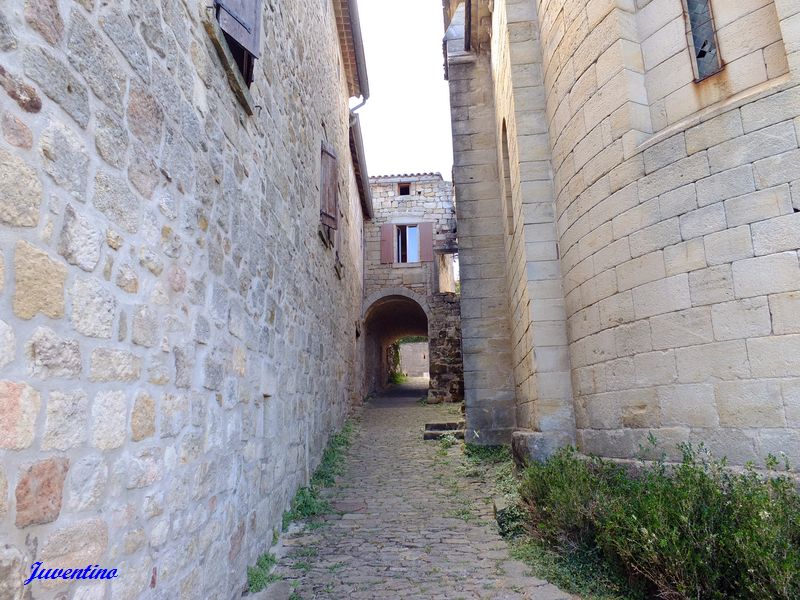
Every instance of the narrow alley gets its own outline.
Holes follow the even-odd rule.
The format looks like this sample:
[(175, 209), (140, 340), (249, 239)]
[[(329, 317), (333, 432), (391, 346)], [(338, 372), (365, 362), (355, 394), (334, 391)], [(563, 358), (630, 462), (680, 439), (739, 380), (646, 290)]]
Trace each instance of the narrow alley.
[(453, 446), (445, 457), (438, 442), (422, 442), (424, 423), (459, 418), (455, 404), (428, 405), (420, 402), (427, 388), (414, 379), (369, 403), (358, 418), (353, 443), (348, 454), (346, 470), (329, 494), (333, 512), (322, 520), (322, 526), (311, 525), (282, 539), (282, 555), (275, 572), (285, 578), (253, 598), (284, 599), (288, 597), (345, 599), (416, 598), (429, 600), (466, 598), (554, 600), (572, 598), (554, 586), (526, 574), (526, 565), (509, 558), (507, 545), (497, 532), (486, 490), (458, 477), (458, 489), (454, 486), (453, 467), (459, 448)]

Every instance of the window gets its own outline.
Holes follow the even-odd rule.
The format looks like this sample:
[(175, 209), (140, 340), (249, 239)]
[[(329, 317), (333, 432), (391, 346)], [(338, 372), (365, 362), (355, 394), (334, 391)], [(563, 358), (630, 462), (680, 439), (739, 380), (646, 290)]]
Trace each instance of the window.
[(328, 229), (329, 238), (331, 234), (330, 230), (336, 230), (338, 225), (338, 196), (337, 173), (337, 159), (333, 147), (323, 141), (321, 151), (320, 172), (321, 170), (320, 183), (320, 220), (322, 225)]
[(253, 82), (254, 62), (260, 55), (261, 0), (215, 0), (214, 5), (217, 19), (231, 54), (247, 86)]
[(398, 185), (398, 195), (402, 196), (411, 194), (411, 184), (409, 183), (401, 183), (399, 184)]
[(420, 262), (420, 242), (419, 229), (417, 225), (399, 225), (396, 229), (396, 252), (397, 262), (402, 263), (413, 263)]
[(718, 48), (712, 12), (709, 0), (685, 0), (685, 8), (688, 18), (688, 36), (690, 49), (692, 53), (696, 80), (699, 81), (711, 76), (720, 71), (722, 66)]
[(385, 223), (381, 225), (380, 236), (380, 254), (381, 264), (406, 263), (422, 263), (434, 261), (433, 244), (433, 222), (428, 222), (418, 223), (401, 224)]

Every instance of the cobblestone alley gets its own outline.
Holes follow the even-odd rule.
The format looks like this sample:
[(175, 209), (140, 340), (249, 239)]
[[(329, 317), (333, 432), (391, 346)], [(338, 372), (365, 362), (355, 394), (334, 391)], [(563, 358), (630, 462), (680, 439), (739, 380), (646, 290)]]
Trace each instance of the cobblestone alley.
[(409, 385), (371, 402), (360, 416), (344, 474), (329, 495), (335, 513), (325, 518), (322, 527), (296, 532), (282, 540), (282, 556), (275, 572), (286, 578), (263, 593), (265, 598), (294, 598), (375, 599), (379, 598), (452, 599), (462, 598), (555, 600), (572, 598), (548, 583), (526, 575), (526, 565), (509, 558), (507, 544), (499, 535), (492, 519), (492, 506), (485, 496), (490, 492), (453, 475), (458, 446), (450, 449), (447, 457), (437, 454), (441, 444), (421, 441), (424, 422), (458, 419), (455, 405), (423, 405), (418, 402), (424, 390)]

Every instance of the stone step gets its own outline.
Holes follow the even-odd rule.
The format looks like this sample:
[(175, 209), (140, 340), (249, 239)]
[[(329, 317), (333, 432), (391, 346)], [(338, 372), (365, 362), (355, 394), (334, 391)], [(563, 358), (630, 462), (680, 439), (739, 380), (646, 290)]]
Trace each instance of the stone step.
[(425, 431), (423, 434), (423, 440), (439, 440), (447, 435), (451, 435), (458, 439), (464, 439), (464, 432), (463, 428), (458, 430), (443, 430)]
[(425, 425), (425, 431), (446, 431), (463, 430), (465, 426), (464, 420), (459, 422), (449, 422), (427, 423)]

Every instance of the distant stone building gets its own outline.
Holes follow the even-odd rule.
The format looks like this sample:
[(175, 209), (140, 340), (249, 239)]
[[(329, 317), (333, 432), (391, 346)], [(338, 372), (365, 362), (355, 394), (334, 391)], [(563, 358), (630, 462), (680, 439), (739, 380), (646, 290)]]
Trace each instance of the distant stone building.
[(455, 206), (452, 184), (437, 173), (375, 177), (370, 179), (375, 217), (365, 224), (365, 285), (364, 324), (366, 332), (366, 358), (365, 365), (368, 391), (376, 391), (386, 385), (389, 371), (387, 352), (395, 341), (406, 336), (427, 336), (429, 341), (430, 379), (429, 400), (433, 402), (453, 402), (463, 400), (459, 296), (456, 292), (455, 258), (458, 251)]
[[(363, 292), (363, 220), (372, 212), (357, 122), (348, 108), (349, 98), (369, 95), (354, 1), (224, 2), (125, 0), (120, 2), (7, 0), (0, 11), (0, 415), (0, 598), (233, 598), (241, 595), (248, 567), (268, 547), (295, 490), (308, 482), (330, 433), (341, 426), (351, 405), (362, 398), (360, 321)], [(82, 568), (90, 563), (118, 569), (119, 577), (95, 590), (75, 581), (23, 584), (35, 560), (53, 568)]]
[(800, 4), (794, 0), (732, 2), (725, 0), (474, 0), (445, 2), (447, 76), (451, 92), (462, 289), (462, 322), (468, 439), (485, 443), (514, 441), (523, 450), (537, 457), (574, 442), (583, 452), (629, 459), (652, 432), (674, 458), (678, 442), (703, 442), (736, 465), (784, 452), (800, 466), (800, 149)]

